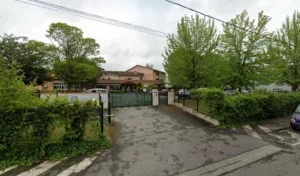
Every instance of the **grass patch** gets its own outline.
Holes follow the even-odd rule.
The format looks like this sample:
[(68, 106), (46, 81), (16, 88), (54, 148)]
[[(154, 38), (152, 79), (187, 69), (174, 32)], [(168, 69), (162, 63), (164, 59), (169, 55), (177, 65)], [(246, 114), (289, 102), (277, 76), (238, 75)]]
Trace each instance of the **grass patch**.
[[(208, 104), (207, 104), (203, 101), (199, 101), (198, 110), (198, 112), (203, 114), (208, 115), (210, 110), (210, 108)], [(196, 111), (197, 111), (197, 100), (193, 99), (189, 99), (191, 100), (179, 100), (179, 103), (181, 103), (183, 104), (184, 101), (185, 106), (189, 107)]]

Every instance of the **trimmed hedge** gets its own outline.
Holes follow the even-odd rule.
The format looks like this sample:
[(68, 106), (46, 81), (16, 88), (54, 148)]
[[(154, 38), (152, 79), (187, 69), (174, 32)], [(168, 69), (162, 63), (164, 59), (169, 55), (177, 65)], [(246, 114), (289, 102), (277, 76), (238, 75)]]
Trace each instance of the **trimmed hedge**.
[[(292, 115), (296, 108), (300, 102), (300, 93), (295, 92), (291, 93), (281, 93), (277, 94), (271, 93), (266, 93), (240, 94), (233, 96), (219, 96), (214, 96), (220, 94), (220, 90), (214, 90), (207, 91), (199, 90), (193, 91), (194, 96), (198, 97), (208, 103), (210, 102), (204, 99), (207, 99), (207, 97), (214, 98), (214, 105), (210, 110), (209, 115), (214, 118), (218, 120), (223, 127), (227, 127), (247, 124), (272, 118), (288, 116)], [(203, 94), (207, 94), (204, 97)]]
[[(85, 133), (85, 127), (89, 117), (96, 114), (96, 106), (92, 101), (81, 103), (83, 102), (75, 101), (71, 102), (64, 99), (63, 100), (57, 99), (50, 103), (46, 102), (38, 107), (33, 108), (21, 107), (13, 109), (0, 109), (0, 169), (16, 164), (25, 165), (29, 165), (44, 159), (52, 159), (54, 160), (70, 156), (87, 153), (92, 151), (106, 148), (110, 146), (111, 144), (110, 140), (99, 134), (98, 139), (88, 141), (84, 139)], [(51, 135), (55, 127), (55, 123), (61, 123), (66, 129), (61, 141), (51, 141)]]

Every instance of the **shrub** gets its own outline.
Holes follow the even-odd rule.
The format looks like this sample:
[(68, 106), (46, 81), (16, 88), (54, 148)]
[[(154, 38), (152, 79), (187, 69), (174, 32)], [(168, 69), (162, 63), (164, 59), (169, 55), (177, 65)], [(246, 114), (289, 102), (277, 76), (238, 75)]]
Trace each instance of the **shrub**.
[(247, 124), (268, 119), (279, 117), (290, 116), (295, 110), (298, 104), (300, 104), (300, 93), (277, 94), (269, 93), (264, 94), (259, 92), (258, 94), (254, 93), (254, 94), (243, 95), (241, 94), (234, 96), (227, 96), (221, 104), (220, 102), (220, 107), (213, 109), (213, 117), (219, 120), (223, 126), (231, 126)]
[(198, 89), (191, 91), (191, 95), (194, 97), (204, 101), (205, 103), (210, 105), (210, 110), (209, 115), (214, 118), (218, 120), (223, 127), (227, 127), (252, 123), (263, 120), (268, 119), (279, 117), (290, 116), (295, 110), (298, 104), (300, 104), (300, 93), (296, 92), (290, 93), (281, 93), (275, 94), (270, 92), (264, 91), (259, 91), (249, 94), (240, 94), (233, 96), (226, 96), (221, 89)]
[(210, 89), (202, 88), (204, 89), (200, 88), (202, 89), (191, 90), (191, 92), (190, 92), (192, 97), (203, 101), (208, 105), (209, 105), (210, 109), (210, 115), (212, 112), (211, 110), (214, 106), (214, 108), (218, 108), (220, 105), (224, 100), (225, 96), (224, 92), (220, 89), (214, 88)]
[[(60, 99), (56, 99), (51, 102), (46, 102), (36, 107), (19, 107), (7, 109), (0, 108), (0, 169), (15, 164), (28, 165), (39, 161), (44, 158), (57, 159), (89, 152), (109, 147), (111, 143), (106, 137), (99, 134), (98, 138), (94, 140), (84, 140), (85, 128), (88, 118), (95, 115), (97, 106), (92, 101), (84, 102), (75, 101), (71, 102), (64, 98)], [(61, 140), (57, 141), (51, 140), (51, 135), (55, 127), (56, 122), (65, 127), (65, 131)]]

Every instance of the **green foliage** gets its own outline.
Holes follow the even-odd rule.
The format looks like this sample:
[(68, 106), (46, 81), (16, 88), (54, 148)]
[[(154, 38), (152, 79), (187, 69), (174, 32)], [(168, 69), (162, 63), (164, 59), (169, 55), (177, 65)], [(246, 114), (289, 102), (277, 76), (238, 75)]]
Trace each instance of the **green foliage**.
[(210, 109), (208, 114), (219, 121), (222, 127), (228, 127), (253, 123), (264, 120), (269, 119), (280, 117), (289, 116), (293, 113), (300, 102), (300, 93), (296, 92), (290, 93), (282, 93), (274, 94), (274, 93), (262, 90), (263, 91), (255, 91), (250, 94), (238, 94), (234, 96), (226, 96), (222, 90), (218, 89), (198, 89), (191, 91), (191, 95), (207, 105), (209, 105)]
[[(202, 88), (198, 89), (195, 89), (190, 91), (190, 93), (192, 97), (197, 99), (201, 102), (203, 102), (209, 106), (210, 110), (213, 108), (219, 107), (222, 102), (224, 101), (225, 95), (224, 91), (220, 89), (214, 88), (208, 89), (204, 88), (200, 89)], [(210, 111), (209, 113), (211, 113)]]
[(153, 89), (157, 89), (157, 85), (149, 85), (147, 88), (148, 91), (151, 91)]
[(140, 82), (136, 84), (137, 89), (138, 91), (142, 91), (144, 87), (143, 83)]
[(48, 65), (47, 51), (50, 46), (42, 42), (31, 40), (29, 40), (25, 37), (18, 37), (11, 35), (0, 36), (0, 55), (6, 58), (4, 64), (9, 65), (15, 62), (19, 65), (22, 72), (19, 73), (19, 75), (24, 74), (23, 81), (25, 84), (29, 84), (34, 81), (39, 84), (43, 83), (47, 75)]
[[(213, 57), (214, 62), (219, 59), (217, 52), (217, 48), (219, 44), (219, 38), (217, 34), (217, 30), (215, 25), (213, 21), (209, 20), (202, 19), (196, 14), (196, 18), (192, 17), (190, 18), (186, 16), (182, 18), (180, 22), (177, 25), (177, 35), (168, 35), (168, 44), (163, 55), (164, 59), (164, 63), (163, 64), (168, 76), (169, 83), (174, 87), (189, 88), (196, 88), (202, 86), (207, 86), (203, 84), (206, 84), (210, 82), (207, 79), (206, 72), (219, 71), (219, 69), (214, 68), (210, 67), (213, 66), (210, 61)], [(210, 77), (212, 74), (210, 72)]]
[(39, 98), (36, 96), (32, 96), (35, 90), (32, 86), (26, 86), (23, 82), (23, 75), (20, 75), (20, 71), (19, 66), (14, 62), (10, 64), (6, 64), (3, 58), (0, 55), (0, 108), (5, 108), (9, 110), (9, 109), (19, 107), (33, 107), (41, 103)]
[(146, 67), (149, 68), (153, 69), (153, 64), (147, 63), (146, 62)]
[(69, 85), (68, 87), (69, 91), (73, 85), (78, 85), (82, 83), (93, 82), (97, 80), (100, 75), (99, 66), (106, 61), (100, 56), (100, 46), (95, 39), (83, 37), (83, 31), (75, 26), (71, 26), (67, 24), (63, 23), (52, 23), (49, 28), (47, 32), (47, 36), (50, 40), (55, 42), (57, 49), (55, 52), (56, 54), (53, 61), (54, 69), (56, 75), (63, 79)]
[[(103, 149), (108, 147), (112, 144), (105, 136), (98, 134), (97, 139), (90, 140), (84, 138), (85, 134), (85, 129), (88, 118), (95, 116), (97, 106), (92, 101), (81, 103), (83, 102), (75, 101), (71, 102), (63, 98), (61, 99), (56, 99), (52, 102), (44, 102), (38, 106), (34, 107), (19, 107), (9, 109), (3, 108), (0, 109), (0, 168), (4, 168), (8, 166), (16, 164), (27, 165), (40, 161), (42, 159), (52, 159), (54, 160), (66, 157), (73, 156)], [(65, 132), (60, 140), (51, 140), (51, 135), (58, 124), (64, 126)]]
[[(242, 86), (249, 87), (253, 87), (267, 79), (264, 76), (265, 64), (265, 49), (267, 46), (269, 41), (265, 37), (261, 37), (262, 35), (266, 36), (270, 36), (270, 33), (267, 31), (266, 26), (271, 18), (265, 15), (261, 11), (258, 15), (257, 21), (249, 19), (248, 13), (245, 11), (234, 18), (230, 20), (229, 23), (234, 25), (223, 24), (223, 28), (222, 43), (222, 47), (225, 57), (229, 60), (230, 76), (228, 80), (228, 84), (234, 87), (237, 87), (241, 89)], [(245, 29), (249, 31), (253, 31), (256, 33), (251, 33), (240, 29), (233, 26), (233, 25), (238, 26)]]
[(281, 83), (286, 83), (289, 85), (291, 85), (293, 90), (296, 90), (300, 84), (300, 26), (300, 12), (295, 11), (292, 17), (287, 17), (281, 28), (277, 32), (275, 36), (279, 42), (274, 42), (269, 46), (268, 53), (271, 60), (272, 58), (272, 64), (273, 70), (277, 71), (277, 80)]
[(300, 93), (295, 92), (293, 93), (281, 93), (277, 94), (271, 93), (265, 93), (262, 92), (258, 93), (254, 93), (246, 95), (240, 94), (233, 96), (225, 96), (224, 100), (219, 102), (218, 106), (212, 109), (211, 113), (213, 117), (219, 120), (222, 126), (226, 127), (246, 124), (253, 123), (267, 119), (279, 117), (290, 116), (295, 110), (298, 104), (300, 104)]

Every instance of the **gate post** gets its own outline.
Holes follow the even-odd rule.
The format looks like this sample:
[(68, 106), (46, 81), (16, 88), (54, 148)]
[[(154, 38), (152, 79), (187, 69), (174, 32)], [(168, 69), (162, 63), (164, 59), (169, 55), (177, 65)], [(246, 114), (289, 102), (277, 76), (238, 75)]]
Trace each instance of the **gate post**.
[(159, 97), (158, 93), (159, 93), (157, 89), (156, 91), (152, 91), (152, 105), (154, 106), (158, 106), (159, 104)]
[(99, 96), (99, 102), (100, 108), (99, 106), (100, 113), (99, 111), (100, 121), (100, 133), (103, 134), (104, 132), (104, 116), (103, 118), (104, 114), (103, 110), (104, 108), (103, 109), (103, 104), (100, 93)]
[(108, 102), (108, 123), (111, 123), (111, 104), (112, 103)]
[(167, 104), (169, 105), (170, 104), (174, 104), (175, 100), (175, 95), (174, 91), (168, 91), (167, 98)]

